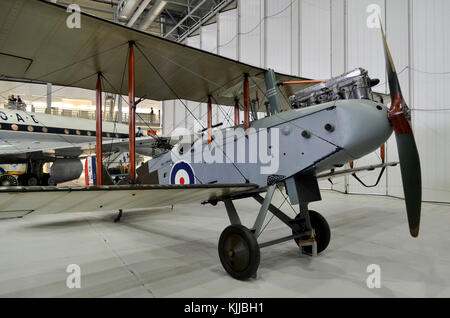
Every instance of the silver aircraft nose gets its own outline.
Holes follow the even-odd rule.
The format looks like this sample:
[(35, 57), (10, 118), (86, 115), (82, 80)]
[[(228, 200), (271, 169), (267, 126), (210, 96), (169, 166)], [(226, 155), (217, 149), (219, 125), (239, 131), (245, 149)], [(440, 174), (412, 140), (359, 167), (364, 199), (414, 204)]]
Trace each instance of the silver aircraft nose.
[(341, 139), (341, 145), (348, 154), (355, 159), (360, 158), (374, 151), (384, 144), (391, 135), (393, 130), (388, 118), (389, 110), (385, 105), (368, 100), (340, 100), (336, 102), (337, 120), (342, 130)]

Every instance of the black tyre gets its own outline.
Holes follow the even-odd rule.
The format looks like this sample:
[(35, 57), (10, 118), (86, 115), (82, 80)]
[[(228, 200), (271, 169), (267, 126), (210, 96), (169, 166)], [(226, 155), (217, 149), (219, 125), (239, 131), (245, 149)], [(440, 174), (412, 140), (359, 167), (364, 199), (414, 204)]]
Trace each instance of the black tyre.
[(35, 186), (39, 185), (39, 180), (36, 175), (32, 174), (23, 174), (18, 177), (18, 181), (21, 186)]
[[(322, 215), (315, 211), (309, 210), (311, 225), (314, 231), (317, 245), (317, 252), (318, 254), (324, 251), (328, 246), (330, 241), (331, 235), (331, 231), (328, 223)], [(312, 246), (306, 246), (302, 248), (303, 252), (308, 254), (312, 254)], [(299, 238), (302, 240), (306, 240), (310, 238), (309, 236)], [(297, 220), (301, 217), (298, 214), (295, 219)], [(298, 238), (295, 241), (298, 246)]]
[(33, 174), (29, 174), (28, 176), (27, 174), (26, 185), (29, 186), (38, 186), (39, 184), (39, 180), (37, 176)]
[(55, 178), (49, 177), (47, 180), (47, 185), (52, 186), (57, 186), (57, 184), (54, 179)]
[(14, 176), (5, 174), (0, 176), (0, 186), (18, 186), (18, 182), (16, 178)]
[(256, 274), (260, 261), (260, 249), (254, 234), (248, 229), (241, 225), (231, 225), (224, 230), (221, 235), (219, 240), (218, 249), (220, 260), (224, 268), (228, 273), (232, 277), (239, 280), (247, 280)]

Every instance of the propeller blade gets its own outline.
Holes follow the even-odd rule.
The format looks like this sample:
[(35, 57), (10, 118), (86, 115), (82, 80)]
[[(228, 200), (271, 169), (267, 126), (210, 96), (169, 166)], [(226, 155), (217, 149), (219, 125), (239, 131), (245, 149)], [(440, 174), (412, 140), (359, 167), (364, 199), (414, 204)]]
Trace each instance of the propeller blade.
[(420, 159), (410, 122), (410, 115), (409, 110), (404, 100), (401, 90), (396, 70), (387, 42), (382, 25), (381, 30), (383, 39), (386, 64), (386, 68), (390, 91), (391, 99), (391, 106), (389, 114), (389, 118), (393, 126), (396, 137), (401, 171), (404, 194), (410, 232), (413, 237), (417, 237), (419, 233), (421, 213), (422, 190), (421, 181)]
[(420, 161), (414, 137), (412, 134), (396, 134), (402, 180), (410, 232), (413, 237), (418, 237), (419, 232), (421, 213), (421, 180)]

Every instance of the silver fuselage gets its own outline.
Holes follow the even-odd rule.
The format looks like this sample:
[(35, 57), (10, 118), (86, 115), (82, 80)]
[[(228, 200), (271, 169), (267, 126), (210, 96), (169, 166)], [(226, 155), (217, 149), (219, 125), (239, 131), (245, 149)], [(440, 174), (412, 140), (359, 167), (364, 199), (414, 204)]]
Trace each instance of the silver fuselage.
[[(388, 110), (385, 105), (368, 100), (339, 100), (334, 102), (283, 112), (252, 122), (249, 131), (243, 132), (242, 126), (223, 129), (215, 132), (213, 142), (208, 145), (207, 134), (189, 144), (189, 142), (180, 143), (171, 151), (151, 160), (148, 164), (150, 173), (157, 173), (160, 184), (176, 184), (182, 176), (182, 184), (186, 182), (186, 173), (178, 168), (178, 163), (187, 162), (189, 171), (195, 176), (188, 178), (189, 183), (204, 184), (225, 184), (252, 183), (264, 187), (275, 178), (281, 181), (303, 171), (318, 173), (329, 170), (360, 158), (376, 150), (392, 135), (392, 128), (388, 119)], [(257, 157), (254, 152), (266, 151), (275, 163), (272, 168), (266, 163), (249, 159)], [(252, 147), (252, 139), (259, 139), (258, 148)], [(210, 155), (203, 157), (208, 151), (214, 155), (216, 160), (211, 161)]]

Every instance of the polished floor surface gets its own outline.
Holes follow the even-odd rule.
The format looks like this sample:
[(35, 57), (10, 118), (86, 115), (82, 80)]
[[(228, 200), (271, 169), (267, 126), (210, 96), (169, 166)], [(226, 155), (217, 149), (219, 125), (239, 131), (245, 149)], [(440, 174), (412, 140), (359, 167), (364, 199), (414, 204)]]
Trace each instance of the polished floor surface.
[[(423, 204), (421, 234), (416, 240), (409, 236), (403, 201), (391, 198), (370, 196), (352, 196), (331, 192), (323, 192), (323, 201), (312, 204), (311, 208), (323, 214), (330, 224), (332, 231), (331, 243), (327, 250), (317, 257), (301, 256), (293, 241), (261, 249), (261, 262), (256, 280), (242, 282), (230, 278), (220, 264), (217, 253), (217, 243), (220, 233), (228, 224), (225, 208), (220, 203), (217, 207), (196, 205), (188, 205), (125, 213), (120, 223), (113, 223), (114, 213), (100, 213), (34, 216), (0, 221), (0, 297), (395, 297), (450, 297), (450, 205)], [(246, 199), (235, 204), (245, 225), (252, 225), (259, 207), (253, 199)], [(261, 242), (289, 234), (289, 229), (274, 218), (261, 236)], [(81, 288), (69, 289), (65, 283), (69, 275), (66, 268), (71, 264), (77, 264), (81, 270)], [(380, 288), (369, 288), (366, 280), (373, 281), (367, 269), (373, 263), (380, 269)], [(294, 215), (290, 207), (284, 203), (283, 209), (287, 214)], [(278, 193), (275, 201), (279, 205), (284, 201)]]

